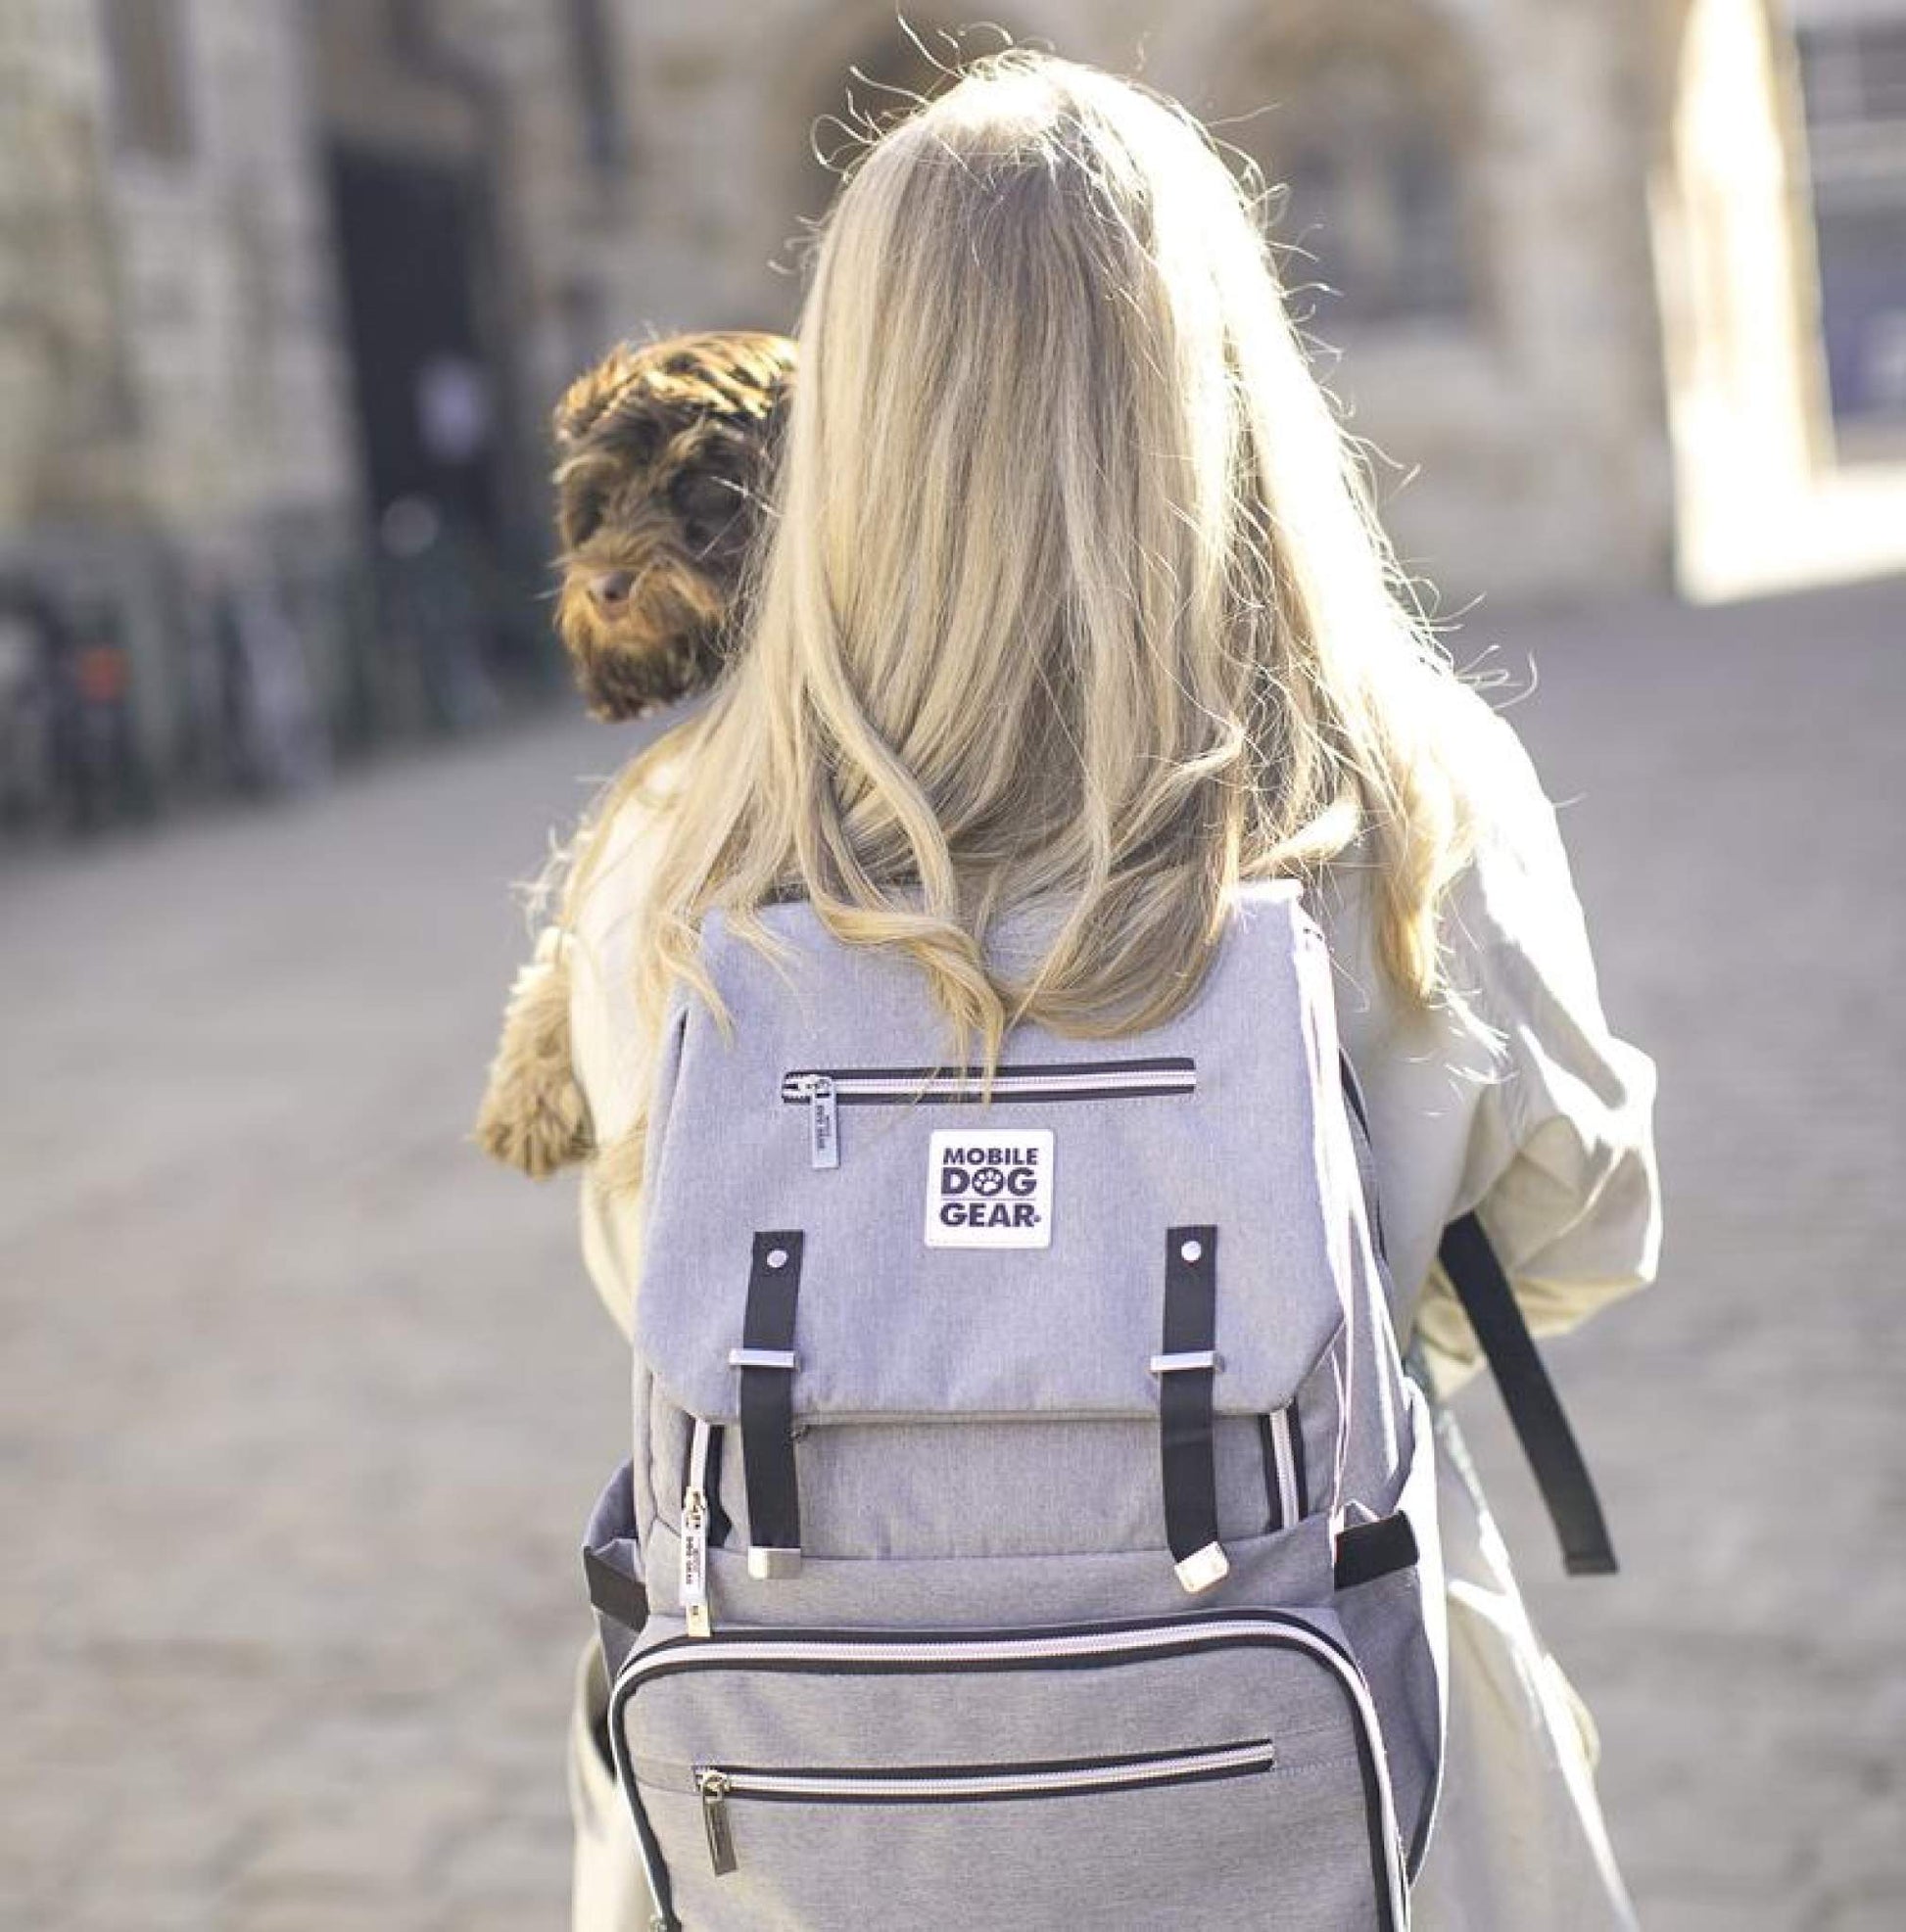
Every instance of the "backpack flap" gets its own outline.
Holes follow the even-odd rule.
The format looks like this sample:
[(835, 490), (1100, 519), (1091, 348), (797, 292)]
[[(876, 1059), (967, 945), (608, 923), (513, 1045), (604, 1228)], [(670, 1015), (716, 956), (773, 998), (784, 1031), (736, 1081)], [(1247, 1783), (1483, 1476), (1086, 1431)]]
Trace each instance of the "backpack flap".
[(765, 921), (788, 954), (780, 968), (711, 919), (704, 959), (735, 1024), (726, 1037), (697, 1001), (685, 1009), (660, 1146), (650, 1147), (648, 1216), (635, 1334), (648, 1372), (675, 1406), (718, 1424), (740, 1419), (745, 1370), (766, 1360), (749, 1334), (750, 1285), (760, 1294), (763, 1256), (799, 1247), (780, 1354), (794, 1357), (786, 1385), (794, 1423), (1155, 1416), (1161, 1400), (1170, 1230), (1213, 1229), (1213, 1407), (1223, 1415), (1282, 1411), (1339, 1335), (1351, 1292), (1351, 1230), (1329, 1213), (1337, 1070), (1322, 943), (1291, 886), (1255, 888), (1193, 1005), (1163, 1027), (1121, 1040), (1072, 1041), (1027, 1024), (1010, 1035), (990, 1103), (980, 1099), (976, 1070), (936, 1064), (943, 1029), (912, 961), (835, 942), (804, 903), (765, 908)]

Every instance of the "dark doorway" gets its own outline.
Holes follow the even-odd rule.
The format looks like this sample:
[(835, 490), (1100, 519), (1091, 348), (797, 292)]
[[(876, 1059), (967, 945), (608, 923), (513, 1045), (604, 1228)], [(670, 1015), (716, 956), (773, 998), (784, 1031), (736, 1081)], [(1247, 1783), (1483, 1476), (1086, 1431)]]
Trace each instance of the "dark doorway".
[(483, 226), (478, 185), (470, 176), (449, 165), (339, 147), (331, 153), (333, 196), (361, 443), (373, 514), (380, 516), (401, 498), (423, 497), (492, 543), (499, 539), (499, 386), (485, 353), (478, 296)]
[(509, 571), (507, 373), (495, 359), (492, 227), (483, 175), (476, 167), (339, 145), (330, 154), (332, 195), (374, 561), (378, 648), (369, 679), (370, 727), (463, 729), (496, 715), (503, 682), (535, 667), (516, 609), (523, 600)]

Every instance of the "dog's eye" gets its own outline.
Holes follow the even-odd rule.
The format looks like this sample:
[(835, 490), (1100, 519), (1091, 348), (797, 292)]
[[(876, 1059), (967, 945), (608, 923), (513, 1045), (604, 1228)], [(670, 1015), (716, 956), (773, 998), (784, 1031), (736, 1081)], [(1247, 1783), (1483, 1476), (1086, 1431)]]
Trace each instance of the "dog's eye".
[(668, 436), (666, 428), (653, 414), (643, 413), (629, 417), (617, 425), (615, 440), (617, 453), (622, 461), (635, 468), (644, 468), (650, 465), (661, 452)]
[(705, 544), (718, 536), (742, 506), (742, 491), (732, 480), (711, 473), (692, 473), (679, 478), (671, 491), (671, 504), (683, 522), (685, 536), (691, 544)]
[(580, 547), (599, 527), (607, 511), (610, 493), (600, 479), (593, 477), (579, 477), (570, 480), (560, 493), (559, 513), (562, 538), (570, 548)]

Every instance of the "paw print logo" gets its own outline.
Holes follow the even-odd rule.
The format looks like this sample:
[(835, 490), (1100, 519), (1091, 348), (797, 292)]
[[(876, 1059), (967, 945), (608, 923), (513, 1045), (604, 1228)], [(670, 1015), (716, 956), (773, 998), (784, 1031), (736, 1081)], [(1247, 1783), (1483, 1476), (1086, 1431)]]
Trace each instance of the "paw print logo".
[(1005, 1187), (1006, 1177), (1003, 1168), (993, 1166), (980, 1169), (975, 1174), (973, 1184), (975, 1193), (983, 1196), (995, 1196), (1000, 1194)]

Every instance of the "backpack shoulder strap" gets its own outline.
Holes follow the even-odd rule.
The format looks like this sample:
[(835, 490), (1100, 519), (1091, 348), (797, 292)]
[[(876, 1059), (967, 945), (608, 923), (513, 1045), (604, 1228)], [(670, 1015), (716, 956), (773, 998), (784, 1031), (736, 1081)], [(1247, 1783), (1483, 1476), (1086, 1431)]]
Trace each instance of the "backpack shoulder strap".
[[(1598, 1497), (1566, 1415), (1506, 1275), (1476, 1214), (1472, 1210), (1446, 1227), (1437, 1255), (1471, 1324), (1555, 1528), (1570, 1575), (1611, 1574), (1619, 1568)], [(1373, 1153), (1365, 1102), (1348, 1055), (1339, 1056), (1346, 1103), (1374, 1245), (1381, 1264), (1387, 1266)]]

